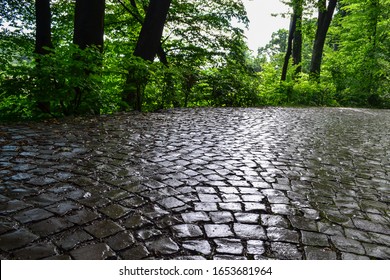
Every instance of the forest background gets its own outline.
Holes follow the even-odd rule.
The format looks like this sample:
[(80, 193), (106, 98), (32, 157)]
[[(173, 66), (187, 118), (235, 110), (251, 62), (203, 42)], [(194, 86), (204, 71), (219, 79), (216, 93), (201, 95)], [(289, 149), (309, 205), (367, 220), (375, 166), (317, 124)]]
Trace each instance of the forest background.
[(244, 30), (248, 23), (247, 13), (241, 0), (26, 0), (0, 0), (0, 120), (25, 119), (87, 114), (109, 114), (121, 111), (153, 111), (175, 107), (222, 106), (341, 106), (390, 108), (390, 0), (294, 0), (284, 1), (290, 8), (288, 14), (282, 15), (291, 19), (290, 28), (276, 31), (269, 43), (254, 54), (249, 50), (245, 39)]

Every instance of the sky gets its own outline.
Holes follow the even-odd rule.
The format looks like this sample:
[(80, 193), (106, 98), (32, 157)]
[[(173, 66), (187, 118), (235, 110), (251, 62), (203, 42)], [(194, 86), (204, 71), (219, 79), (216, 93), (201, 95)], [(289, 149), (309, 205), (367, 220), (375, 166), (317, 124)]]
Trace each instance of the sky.
[(272, 14), (283, 13), (288, 11), (288, 6), (280, 2), (280, 0), (242, 0), (246, 8), (248, 17), (250, 21), (249, 29), (245, 33), (247, 40), (249, 48), (256, 54), (258, 47), (263, 47), (270, 41), (272, 33), (282, 28), (289, 29), (290, 18), (282, 18), (281, 16), (273, 17)]

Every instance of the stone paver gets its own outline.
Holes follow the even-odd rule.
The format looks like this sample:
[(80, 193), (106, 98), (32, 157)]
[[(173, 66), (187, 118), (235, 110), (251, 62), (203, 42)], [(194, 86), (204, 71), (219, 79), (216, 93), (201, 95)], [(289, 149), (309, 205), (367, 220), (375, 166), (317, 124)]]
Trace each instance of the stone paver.
[(178, 109), (146, 114), (129, 113), (116, 115), (19, 124), (0, 124), (0, 257), (4, 259), (213, 259), (219, 260), (261, 259), (390, 259), (390, 137), (390, 111), (342, 108), (308, 108), (304, 109), (282, 108), (200, 108), (196, 109)]

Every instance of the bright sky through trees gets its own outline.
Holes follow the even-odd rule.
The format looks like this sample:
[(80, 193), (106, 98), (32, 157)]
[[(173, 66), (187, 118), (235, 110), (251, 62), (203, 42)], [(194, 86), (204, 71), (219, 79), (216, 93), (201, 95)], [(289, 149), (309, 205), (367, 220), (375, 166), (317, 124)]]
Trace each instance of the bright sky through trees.
[[(244, 5), (245, 5), (250, 22), (249, 29), (245, 33), (248, 40), (248, 45), (250, 49), (256, 53), (258, 48), (266, 45), (270, 41), (272, 33), (282, 28), (288, 29), (290, 18), (282, 18), (279, 14), (284, 13), (288, 11), (288, 6), (284, 4), (278, 0), (243, 0)], [(272, 14), (278, 14), (275, 18)]]

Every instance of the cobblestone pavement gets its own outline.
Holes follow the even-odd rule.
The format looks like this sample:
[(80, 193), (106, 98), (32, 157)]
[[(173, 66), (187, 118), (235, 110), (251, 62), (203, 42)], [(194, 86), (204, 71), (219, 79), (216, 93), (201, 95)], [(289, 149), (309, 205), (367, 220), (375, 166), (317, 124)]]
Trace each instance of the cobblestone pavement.
[(390, 259), (390, 111), (334, 108), (285, 109), (279, 108), (243, 109), (226, 108), (222, 109), (185, 109), (149, 114), (124, 114), (87, 119), (71, 119), (58, 122), (0, 125), (0, 259)]

